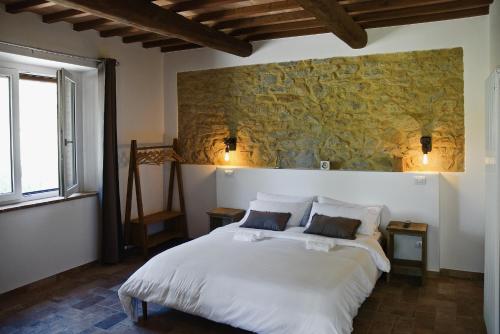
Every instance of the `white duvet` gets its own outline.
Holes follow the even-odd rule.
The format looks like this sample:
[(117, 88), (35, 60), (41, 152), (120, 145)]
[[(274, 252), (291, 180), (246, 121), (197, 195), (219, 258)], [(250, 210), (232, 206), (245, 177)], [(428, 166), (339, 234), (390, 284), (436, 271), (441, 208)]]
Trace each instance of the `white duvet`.
[(303, 234), (304, 227), (290, 228), (282, 232), (264, 231), (264, 238), (255, 242), (233, 240), (233, 236), (240, 229), (236, 223), (218, 229), (207, 235), (168, 250), (154, 257), (139, 269), (121, 286), (118, 293), (125, 312), (136, 320), (139, 300), (158, 304), (258, 333), (302, 333), (351, 333), (352, 321), (362, 303), (370, 294), (381, 271), (389, 271), (391, 265), (374, 237), (358, 237), (355, 241), (335, 239), (335, 247), (327, 252), (306, 249), (307, 240), (321, 241), (322, 237)]

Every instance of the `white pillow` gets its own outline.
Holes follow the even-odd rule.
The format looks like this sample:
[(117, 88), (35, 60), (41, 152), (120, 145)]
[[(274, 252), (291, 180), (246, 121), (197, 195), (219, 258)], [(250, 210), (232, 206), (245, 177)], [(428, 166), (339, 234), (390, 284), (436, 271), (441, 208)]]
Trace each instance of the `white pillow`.
[(318, 203), (328, 204), (333, 205), (341, 205), (353, 207), (358, 207), (370, 209), (374, 212), (378, 211), (378, 217), (375, 223), (377, 228), (380, 226), (381, 220), (381, 214), (383, 207), (382, 205), (363, 205), (346, 202), (331, 198), (323, 196), (318, 196)]
[(300, 202), (313, 202), (314, 200), (314, 196), (300, 196), (288, 195), (276, 194), (260, 192), (257, 192), (256, 200), (261, 200), (267, 201), (284, 202), (295, 203)]
[(361, 221), (361, 224), (358, 229), (357, 234), (373, 235), (377, 229), (377, 221), (380, 215), (380, 208), (356, 206), (338, 205), (322, 203), (318, 203), (314, 202), (312, 208), (309, 220), (306, 227), (310, 225), (313, 215), (318, 214), (333, 217), (342, 217), (346, 218), (357, 219)]
[(335, 199), (323, 196), (318, 196), (317, 199), (318, 199), (318, 203), (330, 204), (335, 205), (346, 205), (348, 206), (353, 205), (357, 205), (352, 203), (342, 201)]
[(286, 227), (299, 226), (302, 219), (306, 211), (309, 207), (311, 203), (305, 202), (291, 203), (259, 200), (255, 200), (250, 202), (249, 208), (240, 223), (244, 223), (249, 215), (251, 210), (258, 211), (269, 212), (273, 212), (290, 213), (291, 215)]
[(258, 201), (259, 200), (281, 202), (293, 203), (306, 202), (310, 204), (304, 214), (303, 218), (301, 219), (300, 226), (305, 226), (307, 223), (312, 205), (315, 198), (314, 196), (301, 196), (287, 195), (267, 193), (262, 192), (258, 192), (256, 197)]

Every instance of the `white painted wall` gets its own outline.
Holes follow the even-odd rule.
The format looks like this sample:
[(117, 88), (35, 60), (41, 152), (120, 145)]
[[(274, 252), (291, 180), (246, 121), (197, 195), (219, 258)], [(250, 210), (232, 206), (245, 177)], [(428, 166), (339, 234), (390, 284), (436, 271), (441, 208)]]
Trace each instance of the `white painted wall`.
[[(74, 32), (71, 25), (63, 22), (54, 24), (43, 24), (39, 15), (27, 13), (13, 15), (5, 12), (0, 4), (0, 40), (4, 41), (93, 58), (108, 57), (117, 59), (121, 65), (117, 68), (117, 101), (120, 174), (120, 187), (123, 211), (125, 204), (126, 178), (128, 167), (129, 145), (131, 139), (137, 139), (141, 142), (162, 142), (164, 130), (164, 112), (162, 62), (162, 54), (157, 50), (146, 50), (138, 44), (132, 45), (123, 44), (119, 38), (101, 38), (96, 31)], [(0, 214), (0, 237), (2, 241), (0, 248), (3, 260), (11, 262), (11, 268), (1, 261), (0, 292), (5, 291), (96, 259), (98, 252), (98, 239), (95, 232), (98, 228), (97, 207), (88, 200), (81, 202), (77, 201)], [(141, 174), (145, 212), (157, 211), (163, 207), (162, 168), (149, 168)], [(10, 248), (4, 245), (4, 238), (16, 244)], [(28, 227), (33, 230), (31, 234), (26, 231)], [(41, 265), (46, 266), (46, 270), (42, 270)]]
[(189, 223), (189, 234), (192, 236), (199, 236), (209, 233), (209, 226), (206, 212), (217, 207), (215, 166), (207, 165), (202, 166), (192, 165), (182, 165), (183, 173), (184, 194), (187, 199), (186, 203), (187, 219)]
[(496, 0), (490, 6), (490, 16), (489, 14), (490, 22), (490, 31), (489, 35), (490, 41), (490, 58), (491, 70), (497, 67), (500, 67), (500, 1)]
[[(224, 67), (307, 59), (395, 52), (460, 47), (464, 48), (466, 172), (462, 173), (449, 173), (443, 174), (442, 186), (444, 190), (440, 199), (440, 205), (446, 209), (442, 211), (440, 226), (440, 264), (442, 268), (482, 272), (484, 251), (484, 119), (484, 83), (489, 71), (489, 20), (487, 16), (482, 17), (368, 30), (369, 42), (367, 47), (359, 50), (353, 50), (330, 34), (282, 39), (255, 43), (255, 52), (251, 57), (241, 58), (205, 48), (201, 49), (169, 53), (164, 56), (165, 104), (166, 111), (165, 128), (167, 139), (177, 135), (177, 99), (176, 74), (180, 72)], [(202, 231), (208, 222), (207, 218), (190, 222), (191, 231)], [(201, 218), (202, 208), (193, 207), (191, 214)], [(205, 166), (199, 166), (199, 170), (204, 170)], [(191, 172), (195, 173), (196, 168), (192, 167)], [(186, 172), (185, 178), (192, 177)], [(187, 195), (188, 202), (192, 199)]]
[[(426, 185), (416, 185), (413, 173), (364, 172), (285, 169), (247, 168), (218, 168), (216, 172), (217, 192), (217, 202), (219, 206), (241, 208), (247, 209), (249, 201), (254, 200), (257, 191), (270, 192), (277, 192), (281, 194), (315, 196), (326, 196), (349, 202), (376, 205), (384, 205), (381, 225), (384, 229), (391, 219), (398, 220), (410, 219), (417, 222), (422, 221), (428, 222), (429, 226), (428, 239), (428, 270), (439, 271), (439, 173), (425, 174), (426, 180)], [(395, 257), (400, 258), (420, 259), (420, 249), (415, 249), (415, 242), (409, 250), (396, 246)], [(226, 174), (225, 170), (231, 170), (232, 174)]]
[(0, 293), (2, 293), (83, 264), (91, 262), (97, 259), (98, 251), (96, 244), (99, 234), (99, 229), (97, 223), (97, 196), (44, 206), (3, 213), (0, 216), (0, 271)]

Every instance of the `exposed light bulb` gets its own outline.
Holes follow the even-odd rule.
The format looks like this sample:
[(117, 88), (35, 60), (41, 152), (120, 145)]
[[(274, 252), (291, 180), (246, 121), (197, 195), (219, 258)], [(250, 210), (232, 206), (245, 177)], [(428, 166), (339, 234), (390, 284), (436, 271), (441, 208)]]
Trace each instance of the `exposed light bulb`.
[(428, 154), (423, 154), (422, 162), (424, 165), (428, 165), (429, 160), (428, 158)]
[(226, 145), (226, 147), (224, 155), (224, 159), (227, 163), (230, 160), (229, 145)]

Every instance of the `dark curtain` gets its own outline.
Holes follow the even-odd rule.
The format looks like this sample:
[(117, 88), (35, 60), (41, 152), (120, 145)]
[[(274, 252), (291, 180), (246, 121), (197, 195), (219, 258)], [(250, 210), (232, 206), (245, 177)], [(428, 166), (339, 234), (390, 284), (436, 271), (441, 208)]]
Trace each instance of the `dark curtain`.
[(104, 106), (103, 171), (102, 204), (102, 238), (101, 242), (102, 248), (101, 253), (103, 263), (111, 264), (119, 262), (122, 254), (123, 244), (121, 213), (119, 187), (118, 162), (117, 127), (116, 92), (116, 60), (112, 59), (104, 59)]

